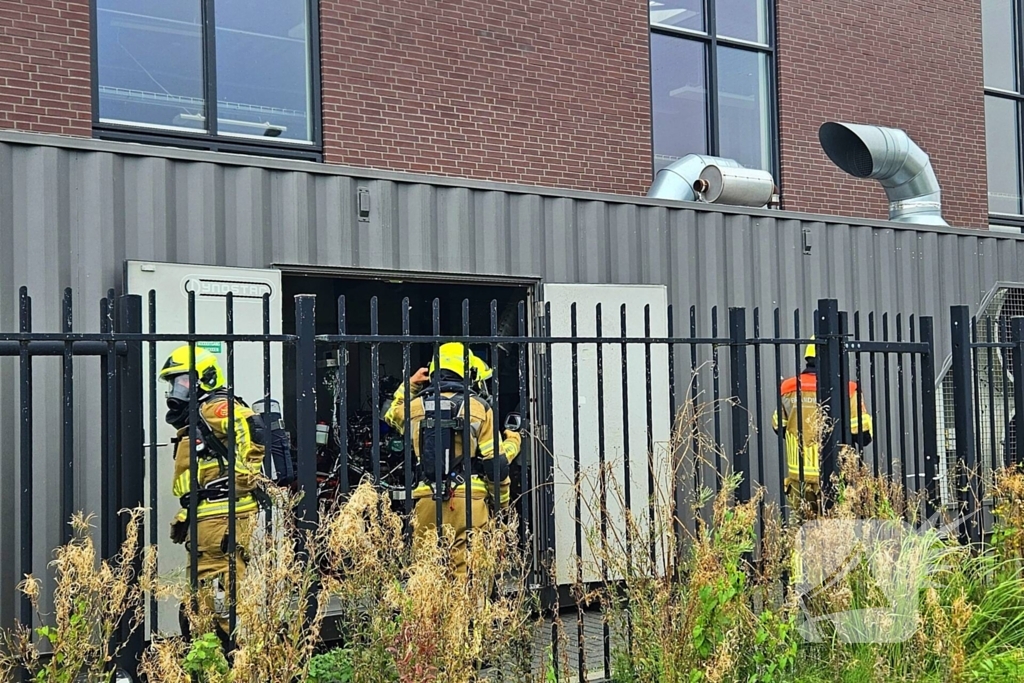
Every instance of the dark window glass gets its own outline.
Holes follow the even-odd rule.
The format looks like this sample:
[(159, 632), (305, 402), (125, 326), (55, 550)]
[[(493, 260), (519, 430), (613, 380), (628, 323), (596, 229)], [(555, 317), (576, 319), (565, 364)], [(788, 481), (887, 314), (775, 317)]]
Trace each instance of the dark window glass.
[(704, 21), (703, 0), (649, 0), (649, 6), (650, 24), (666, 27), (688, 29), (698, 31), (705, 31)]
[[(309, 112), (310, 103), (309, 30), (306, 0), (274, 0), (255, 3), (251, 0), (216, 0), (216, 26), (218, 128), (222, 134), (267, 136), (299, 141), (312, 141)], [(259, 5), (259, 11), (254, 11), (254, 4)]]
[(989, 96), (986, 99), (986, 119), (989, 211), (994, 213), (1011, 214), (1021, 214), (1020, 173), (1018, 159), (1020, 146), (1019, 133), (1018, 104), (1013, 100)]
[(700, 42), (677, 37), (654, 34), (651, 38), (651, 48), (655, 171), (689, 153), (707, 154), (707, 90), (705, 76), (704, 45)]
[[(310, 0), (152, 0), (95, 0), (97, 21), (98, 109), (100, 123), (133, 125), (166, 130), (176, 130), (307, 143), (314, 140), (310, 16)], [(205, 82), (204, 55), (212, 55), (216, 67), (213, 79)], [(216, 99), (217, 122), (209, 121), (207, 99)], [(204, 11), (211, 11), (215, 33), (204, 30)]]
[(205, 130), (201, 9), (199, 0), (97, 0), (97, 55), (99, 82), (99, 116), (102, 121), (199, 130)]
[(722, 46), (718, 50), (719, 121), (722, 133), (720, 140), (720, 156), (734, 159), (745, 167), (771, 170), (768, 101), (767, 56), (761, 53)]
[(1014, 34), (1014, 0), (985, 0), (982, 4), (983, 44), (985, 84), (989, 87), (1013, 91), (1017, 90), (1015, 47)]
[(766, 44), (768, 31), (766, 0), (715, 0), (717, 34), (721, 37), (733, 38)]

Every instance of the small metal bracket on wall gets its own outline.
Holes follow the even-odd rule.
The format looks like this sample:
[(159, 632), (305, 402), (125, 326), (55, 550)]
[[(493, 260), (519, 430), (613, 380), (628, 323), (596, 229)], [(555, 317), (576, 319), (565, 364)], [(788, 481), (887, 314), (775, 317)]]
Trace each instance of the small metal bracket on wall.
[(802, 247), (804, 255), (812, 255), (812, 249), (811, 232), (809, 228), (802, 228)]
[(357, 206), (358, 220), (361, 222), (369, 222), (370, 216), (371, 200), (369, 188), (363, 187), (359, 187), (357, 190)]

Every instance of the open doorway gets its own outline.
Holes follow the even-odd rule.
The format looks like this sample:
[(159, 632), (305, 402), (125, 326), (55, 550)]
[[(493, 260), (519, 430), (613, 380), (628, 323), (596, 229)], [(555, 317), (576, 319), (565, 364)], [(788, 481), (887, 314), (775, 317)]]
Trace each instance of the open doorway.
[[(468, 300), (468, 327), (470, 336), (490, 336), (492, 332), (492, 301), (496, 310), (497, 336), (516, 336), (519, 332), (519, 304), (527, 304), (532, 292), (530, 283), (450, 282), (431, 280), (398, 280), (393, 275), (373, 278), (318, 273), (314, 275), (286, 272), (283, 277), (283, 333), (294, 333), (294, 296), (301, 294), (316, 295), (316, 331), (319, 336), (339, 333), (339, 298), (344, 296), (345, 332), (351, 335), (370, 335), (373, 331), (372, 300), (376, 299), (376, 332), (381, 335), (403, 334), (403, 300), (409, 300), (409, 334), (429, 337), (434, 334), (434, 300), (438, 305), (437, 326), (441, 336), (464, 336), (463, 305)], [(345, 360), (339, 349), (317, 346), (317, 421), (331, 427), (335, 406), (334, 391), (344, 391), (346, 448), (352, 463), (368, 463), (373, 425), (374, 372), (372, 344), (347, 344)], [(528, 358), (524, 358), (521, 382), (519, 345), (509, 345), (494, 349), (488, 343), (469, 347), (496, 371), (490, 383), (497, 424), (502, 425), (510, 413), (528, 414)], [(404, 380), (402, 343), (378, 344), (377, 363), (379, 454), (383, 477), (391, 473), (390, 484), (405, 482), (402, 441), (389, 439), (388, 428), (379, 421), (394, 389)], [(413, 344), (410, 348), (410, 372), (429, 365), (433, 351), (432, 344)], [(285, 382), (286, 421), (294, 434), (294, 397), (291, 383)], [(290, 349), (285, 352), (284, 371), (286, 378), (295, 370), (294, 354)], [(340, 386), (331, 384), (339, 366), (344, 368)], [(360, 469), (350, 474), (350, 481), (359, 479)], [(317, 462), (321, 473), (326, 465)]]

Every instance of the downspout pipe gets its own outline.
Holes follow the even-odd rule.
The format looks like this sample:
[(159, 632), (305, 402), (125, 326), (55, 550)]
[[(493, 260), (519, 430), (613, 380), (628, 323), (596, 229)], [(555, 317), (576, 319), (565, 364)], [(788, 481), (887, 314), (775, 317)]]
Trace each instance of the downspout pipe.
[(928, 156), (903, 130), (876, 126), (833, 122), (825, 122), (819, 129), (819, 141), (826, 155), (841, 169), (854, 177), (877, 179), (885, 190), (889, 203), (889, 219), (898, 222), (927, 225), (948, 225), (942, 217), (940, 187)]
[(706, 166), (714, 164), (720, 167), (739, 168), (740, 164), (732, 159), (692, 154), (688, 154), (660, 170), (646, 196), (649, 198), (682, 201), (698, 201), (693, 186)]

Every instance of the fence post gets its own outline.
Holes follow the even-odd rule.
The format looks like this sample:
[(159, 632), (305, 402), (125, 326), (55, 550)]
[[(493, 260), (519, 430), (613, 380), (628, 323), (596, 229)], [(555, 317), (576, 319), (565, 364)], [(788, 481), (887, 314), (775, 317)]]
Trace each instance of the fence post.
[(1009, 434), (1005, 437), (1007, 446), (1004, 458), (1004, 466), (1016, 465), (1020, 463), (1017, 440), (1024, 431), (1024, 317), (1014, 317), (1011, 322), (1011, 339), (1014, 345), (1011, 353), (1013, 381), (1013, 403), (1014, 417), (1012, 425), (1013, 431), (1013, 440), (1009, 439)]
[(737, 494), (739, 502), (747, 502), (751, 497), (751, 481), (749, 439), (749, 411), (747, 365), (746, 313), (744, 308), (729, 308), (730, 341), (730, 367), (732, 403), (732, 426), (733, 438), (732, 449), (734, 454), (733, 471), (742, 475)]
[(938, 430), (936, 395), (935, 368), (934, 323), (932, 316), (919, 318), (919, 339), (929, 348), (921, 355), (921, 392), (923, 432), (924, 468), (926, 490), (925, 511), (926, 518), (931, 518), (935, 512), (940, 498), (938, 484)]
[(318, 521), (315, 436), (316, 424), (316, 378), (315, 295), (302, 294), (295, 297), (295, 327), (297, 336), (296, 353), (296, 422), (297, 472), (299, 486), (303, 493), (299, 506), (300, 525), (307, 529), (313, 529)]
[(957, 470), (957, 494), (961, 512), (966, 514), (965, 524), (961, 528), (961, 540), (965, 542), (981, 542), (981, 533), (979, 514), (979, 492), (976, 487), (979, 482), (977, 475), (977, 461), (973, 417), (971, 320), (968, 306), (956, 306), (951, 309), (952, 362)]
[[(143, 378), (142, 341), (135, 340), (126, 342), (127, 354), (118, 360), (120, 420), (120, 434), (118, 503), (119, 509), (135, 509), (144, 506), (144, 440), (142, 407), (143, 403)], [(121, 625), (121, 642), (125, 644), (119, 658), (121, 665), (126, 669), (133, 672), (137, 670), (143, 650), (144, 629), (138, 628), (129, 634), (130, 625), (126, 622)], [(137, 295), (126, 295), (119, 298), (119, 333), (138, 334), (142, 332), (142, 298)], [(138, 582), (142, 564), (140, 547), (131, 561)], [(119, 523), (119, 545), (127, 539), (127, 519)]]
[(823, 432), (819, 453), (819, 479), (823, 501), (823, 509), (830, 508), (834, 499), (832, 481), (832, 475), (837, 471), (836, 464), (839, 440), (839, 435), (834, 425), (842, 411), (838, 406), (842, 398), (840, 372), (840, 357), (842, 353), (843, 343), (839, 322), (838, 301), (833, 299), (823, 299), (818, 301), (817, 364), (817, 396), (819, 404), (825, 412), (828, 423)]

